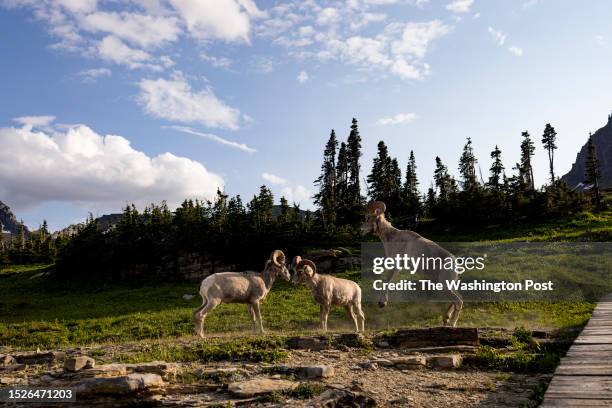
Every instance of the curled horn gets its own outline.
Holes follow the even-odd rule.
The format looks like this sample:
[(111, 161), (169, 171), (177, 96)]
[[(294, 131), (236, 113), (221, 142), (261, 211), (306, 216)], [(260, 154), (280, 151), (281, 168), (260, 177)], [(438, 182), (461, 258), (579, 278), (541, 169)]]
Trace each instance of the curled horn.
[(296, 267), (296, 270), (302, 269), (304, 266), (308, 266), (311, 267), (314, 273), (317, 273), (317, 269), (315, 264), (314, 262), (310, 260), (304, 259), (305, 260), (301, 260)]
[(277, 266), (281, 266), (283, 265), (285, 261), (285, 257), (284, 253), (280, 250), (276, 250), (272, 252), (271, 257), (272, 262)]
[(386, 205), (381, 201), (373, 201), (368, 205), (367, 210), (368, 213), (376, 214), (376, 215), (384, 213), (386, 210)]

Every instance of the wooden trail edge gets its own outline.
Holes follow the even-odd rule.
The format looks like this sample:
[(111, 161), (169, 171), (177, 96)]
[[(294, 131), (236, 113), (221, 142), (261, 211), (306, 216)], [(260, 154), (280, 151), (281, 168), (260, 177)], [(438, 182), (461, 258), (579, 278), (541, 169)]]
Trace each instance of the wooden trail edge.
[(546, 392), (541, 407), (547, 408), (560, 407), (612, 407), (612, 294), (608, 294), (597, 305), (588, 323), (573, 344), (557, 368)]

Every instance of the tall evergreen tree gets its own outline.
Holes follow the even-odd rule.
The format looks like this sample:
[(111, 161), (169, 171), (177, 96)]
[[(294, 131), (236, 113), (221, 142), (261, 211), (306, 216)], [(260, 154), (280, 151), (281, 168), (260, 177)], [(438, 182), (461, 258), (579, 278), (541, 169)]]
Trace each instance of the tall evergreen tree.
[(411, 150), (406, 170), (405, 181), (403, 187), (403, 195), (405, 200), (410, 201), (414, 200), (415, 197), (418, 201), (419, 194), (418, 185), (419, 185), (417, 177), (416, 169), (417, 169), (415, 157), (414, 152)]
[(550, 170), (551, 182), (554, 186), (555, 181), (554, 166), (554, 150), (557, 149), (556, 142), (556, 136), (557, 134), (554, 128), (547, 122), (542, 138), (542, 142), (544, 147), (548, 154)]
[(350, 204), (352, 208), (363, 206), (363, 198), (361, 194), (360, 181), (360, 158), (362, 154), (361, 149), (361, 137), (359, 132), (357, 119), (353, 118), (352, 121), (351, 130), (346, 145), (347, 152), (346, 150), (348, 165), (348, 180), (347, 191)]
[(456, 187), (454, 179), (450, 175), (446, 166), (441, 161), (440, 157), (436, 156), (435, 160), (436, 162), (436, 167), (434, 171), (434, 182), (436, 187), (438, 191), (438, 202), (448, 202), (452, 193), (453, 193)]
[(315, 184), (319, 186), (319, 192), (314, 197), (314, 202), (319, 208), (319, 213), (325, 227), (328, 228), (336, 223), (337, 199), (336, 184), (336, 151), (338, 146), (338, 142), (336, 138), (335, 132), (332, 128), (329, 139), (325, 147), (323, 158), (323, 163), (321, 167), (322, 174), (315, 180)]
[(533, 173), (533, 167), (531, 161), (535, 151), (535, 147), (533, 142), (528, 131), (524, 131), (521, 135), (523, 139), (520, 146), (521, 152), (520, 164), (518, 165), (519, 177), (521, 177), (523, 185), (531, 190), (535, 190), (534, 178)]
[(349, 164), (346, 143), (342, 142), (339, 149), (338, 154), (336, 170), (336, 198), (339, 208), (347, 209), (349, 206), (348, 187)]
[(377, 155), (373, 160), (373, 164), (371, 172), (367, 177), (368, 187), (368, 194), (372, 200), (377, 200), (384, 201), (388, 198), (389, 186), (389, 174), (391, 159), (388, 154), (388, 149), (383, 140), (378, 142), (377, 148), (378, 150)]
[(278, 218), (278, 220), (282, 223), (287, 223), (289, 220), (289, 215), (291, 208), (288, 203), (287, 199), (283, 196), (281, 196), (280, 201), (280, 214)]
[(597, 206), (601, 205), (601, 196), (599, 184), (599, 180), (601, 176), (601, 173), (596, 151), (596, 147), (591, 133), (589, 133), (589, 138), (587, 144), (587, 150), (586, 169), (584, 182), (592, 186), (591, 190), (593, 193)]
[(461, 156), (459, 162), (459, 171), (463, 180), (463, 187), (464, 191), (472, 191), (478, 187), (478, 182), (476, 177), (476, 173), (475, 166), (477, 162), (473, 150), (471, 138), (468, 137)]
[(494, 151), (492, 151), (490, 155), (493, 162), (490, 168), (490, 175), (488, 185), (491, 189), (497, 192), (501, 191), (502, 185), (502, 175), (504, 171), (504, 167), (501, 160), (501, 151), (496, 144)]

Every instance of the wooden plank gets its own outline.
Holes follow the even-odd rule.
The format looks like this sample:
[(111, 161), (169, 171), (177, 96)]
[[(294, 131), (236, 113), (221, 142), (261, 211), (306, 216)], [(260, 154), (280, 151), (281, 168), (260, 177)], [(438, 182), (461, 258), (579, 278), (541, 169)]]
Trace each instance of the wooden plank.
[(556, 398), (546, 397), (540, 406), (540, 408), (573, 408), (571, 407), (591, 408), (612, 407), (612, 400), (590, 400), (586, 399), (564, 398), (558, 399)]
[(590, 320), (568, 351), (565, 357), (561, 359), (560, 363), (547, 390), (541, 407), (612, 407), (612, 302), (612, 294), (608, 294), (596, 307)]
[(561, 365), (555, 370), (555, 375), (574, 375), (597, 376), (601, 376), (610, 375), (612, 372), (612, 363), (597, 365), (599, 364), (567, 364)]

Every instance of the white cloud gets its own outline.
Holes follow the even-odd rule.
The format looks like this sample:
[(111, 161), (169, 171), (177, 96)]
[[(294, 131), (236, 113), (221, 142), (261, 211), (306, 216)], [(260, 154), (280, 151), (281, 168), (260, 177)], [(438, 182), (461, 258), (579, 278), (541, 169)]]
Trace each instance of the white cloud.
[(88, 13), (96, 10), (97, 4), (97, 0), (54, 0), (68, 11), (74, 13)]
[(274, 71), (274, 63), (271, 58), (260, 56), (258, 56), (252, 60), (251, 64), (253, 68), (256, 72), (263, 73), (269, 73)]
[(51, 115), (45, 115), (41, 116), (27, 116), (17, 117), (12, 120), (26, 127), (30, 129), (34, 127), (43, 127), (48, 125), (54, 121), (56, 117)]
[(474, 0), (456, 0), (449, 3), (446, 7), (446, 9), (454, 13), (464, 13), (469, 12), (470, 8), (474, 2)]
[(137, 99), (146, 113), (152, 116), (178, 122), (197, 123), (214, 128), (223, 128), (235, 130), (239, 128), (240, 120), (240, 111), (229, 106), (217, 98), (210, 87), (197, 91), (192, 90), (191, 86), (182, 75), (176, 75), (170, 79), (159, 78), (155, 80), (144, 79), (139, 82), (140, 93)]
[(307, 204), (311, 204), (312, 193), (309, 189), (300, 184), (292, 185), (287, 179), (271, 173), (264, 172), (261, 176), (263, 180), (275, 186), (282, 186), (280, 194), (286, 198), (289, 203)]
[(403, 125), (411, 123), (418, 117), (415, 113), (399, 113), (393, 116), (384, 117), (378, 120), (377, 124), (384, 126), (389, 125)]
[(18, 128), (8, 127), (0, 128), (0, 138), (4, 146), (0, 151), (0, 196), (9, 197), (16, 208), (25, 208), (51, 201), (68, 202), (94, 205), (107, 204), (118, 208), (128, 202), (144, 205), (165, 200), (173, 207), (186, 198), (211, 198), (224, 183), (220, 176), (207, 170), (201, 163), (169, 153), (164, 153), (153, 157), (134, 149), (125, 137), (114, 135), (101, 136), (85, 125), (75, 125), (47, 132), (35, 131), (28, 127)]
[(142, 50), (130, 48), (119, 39), (113, 36), (107, 36), (98, 44), (97, 49), (100, 57), (105, 60), (119, 64), (125, 65), (131, 69), (149, 68), (159, 71), (160, 67), (154, 64), (149, 63), (154, 58), (150, 54)]
[(604, 36), (600, 34), (594, 37), (596, 44), (604, 48), (608, 48), (607, 43)]
[(509, 52), (516, 56), (520, 56), (519, 57), (523, 55), (523, 50), (521, 47), (515, 46), (510, 46), (508, 49)]
[(209, 55), (203, 52), (200, 56), (202, 60), (203, 60), (211, 64), (212, 66), (220, 68), (229, 68), (232, 64), (232, 60), (226, 57), (218, 57)]
[(496, 43), (500, 46), (504, 45), (505, 42), (507, 37), (507, 34), (499, 30), (494, 29), (493, 27), (489, 26), (488, 31), (493, 38)]
[(329, 25), (338, 22), (340, 18), (340, 14), (336, 8), (330, 7), (322, 9), (319, 13), (317, 17), (317, 23), (321, 25)]
[(259, 18), (266, 15), (258, 9), (255, 3), (251, 0), (169, 0), (184, 20), (188, 30), (194, 37), (203, 40), (219, 39), (231, 42), (249, 42), (249, 35), (251, 27), (251, 18)]
[(261, 176), (266, 181), (274, 185), (283, 185), (287, 184), (287, 180), (279, 176), (269, 173), (264, 172)]
[(281, 192), (283, 196), (287, 199), (289, 203), (295, 203), (303, 205), (308, 205), (310, 202), (313, 194), (309, 189), (302, 185), (297, 185), (293, 186), (287, 186), (282, 188)]
[(83, 70), (77, 73), (77, 75), (83, 82), (88, 83), (92, 83), (96, 82), (98, 78), (112, 75), (112, 71), (107, 68), (93, 68), (91, 69)]
[(157, 17), (148, 15), (125, 12), (105, 12), (100, 11), (89, 14), (81, 19), (80, 23), (82, 28), (88, 31), (109, 33), (125, 41), (143, 48), (156, 47), (168, 43), (176, 41), (181, 31), (178, 19), (173, 17)]
[(309, 80), (309, 76), (307, 72), (305, 71), (300, 71), (296, 79), (301, 85)]
[(408, 23), (404, 29), (401, 38), (393, 43), (393, 51), (398, 54), (409, 54), (422, 59), (425, 55), (431, 42), (438, 38), (447, 34), (451, 31), (451, 27), (438, 20), (434, 20), (429, 22), (415, 23)]
[(252, 148), (245, 144), (236, 142), (229, 140), (223, 138), (215, 134), (199, 132), (191, 128), (183, 126), (168, 126), (168, 128), (176, 130), (181, 132), (190, 134), (216, 142), (230, 147), (236, 149), (250, 153), (255, 153), (258, 151), (256, 149)]

